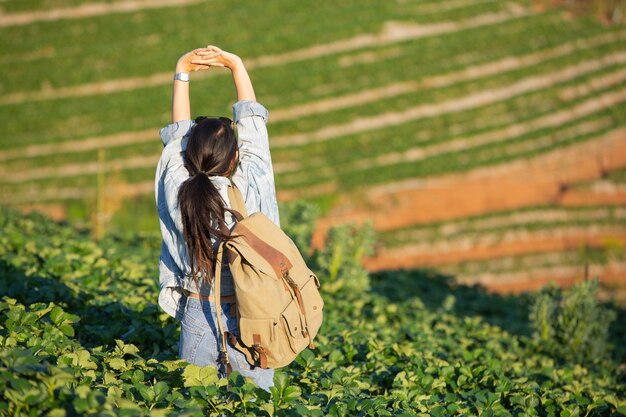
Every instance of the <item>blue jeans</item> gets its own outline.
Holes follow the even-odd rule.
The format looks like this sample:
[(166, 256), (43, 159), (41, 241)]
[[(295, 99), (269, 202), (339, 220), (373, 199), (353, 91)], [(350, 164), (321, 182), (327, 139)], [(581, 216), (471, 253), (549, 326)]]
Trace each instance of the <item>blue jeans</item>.
[[(221, 377), (225, 376), (224, 372), (218, 364), (219, 346), (215, 303), (188, 297), (181, 325), (179, 352), (179, 357), (191, 363), (202, 367), (211, 366), (220, 370)], [(242, 375), (250, 378), (260, 387), (267, 391), (273, 384), (274, 370), (252, 367), (247, 361), (244, 354), (227, 345), (228, 357), (233, 371), (237, 371)], [(231, 304), (221, 303), (221, 318), (224, 329), (238, 336), (237, 320), (231, 313)]]

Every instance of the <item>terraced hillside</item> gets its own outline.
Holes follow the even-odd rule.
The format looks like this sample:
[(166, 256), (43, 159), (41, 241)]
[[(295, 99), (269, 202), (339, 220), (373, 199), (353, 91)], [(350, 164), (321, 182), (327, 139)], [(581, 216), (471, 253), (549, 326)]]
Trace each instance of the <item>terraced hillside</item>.
[[(155, 229), (152, 178), (160, 150), (157, 129), (168, 121), (171, 78), (174, 60), (186, 49), (211, 42), (241, 54), (249, 66), (259, 99), (270, 109), (270, 134), (280, 200), (303, 198), (319, 204), (324, 215), (318, 229), (317, 242), (331, 223), (372, 220), (381, 237), (378, 253), (367, 262), (371, 269), (435, 267), (456, 275), (465, 282), (481, 282), (501, 291), (535, 287), (549, 278), (569, 283), (587, 273), (600, 276), (609, 290), (626, 278), (626, 139), (626, 27), (606, 27), (591, 18), (569, 18), (559, 10), (536, 9), (527, 1), (453, 0), (446, 2), (424, 0), (317, 2), (266, 2), (179, 0), (90, 2), (81, 0), (26, 0), (3, 2), (0, 17), (0, 120), (5, 131), (0, 140), (0, 204), (42, 210), (59, 217), (110, 224)], [(193, 112), (199, 114), (226, 113), (234, 96), (227, 72), (217, 70), (192, 77)]]

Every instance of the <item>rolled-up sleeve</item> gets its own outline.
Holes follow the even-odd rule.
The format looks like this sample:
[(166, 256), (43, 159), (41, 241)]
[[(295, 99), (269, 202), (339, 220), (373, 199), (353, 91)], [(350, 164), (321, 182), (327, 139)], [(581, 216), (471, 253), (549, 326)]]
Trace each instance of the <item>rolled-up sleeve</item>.
[(160, 130), (160, 136), (164, 146), (166, 147), (169, 143), (177, 140), (181, 140), (188, 135), (191, 129), (196, 123), (192, 120), (184, 120), (175, 122), (166, 126)]
[(261, 212), (268, 216), (273, 222), (279, 225), (279, 218), (275, 187), (274, 177), (266, 125), (268, 118), (268, 111), (264, 106), (255, 101), (238, 101), (233, 107), (233, 117), (237, 127), (239, 154), (239, 166), (233, 177), (233, 181), (241, 191), (245, 200), (247, 210), (249, 214)]

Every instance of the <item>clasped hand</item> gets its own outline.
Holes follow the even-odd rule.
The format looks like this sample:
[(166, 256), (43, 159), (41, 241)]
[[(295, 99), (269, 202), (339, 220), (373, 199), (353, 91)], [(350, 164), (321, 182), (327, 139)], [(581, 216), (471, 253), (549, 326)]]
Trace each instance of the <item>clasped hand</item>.
[(241, 59), (236, 55), (226, 51), (224, 51), (217, 47), (209, 44), (207, 47), (194, 49), (180, 57), (177, 64), (177, 72), (189, 72), (202, 70), (206, 70), (212, 67), (225, 67), (232, 70), (235, 66), (241, 63)]

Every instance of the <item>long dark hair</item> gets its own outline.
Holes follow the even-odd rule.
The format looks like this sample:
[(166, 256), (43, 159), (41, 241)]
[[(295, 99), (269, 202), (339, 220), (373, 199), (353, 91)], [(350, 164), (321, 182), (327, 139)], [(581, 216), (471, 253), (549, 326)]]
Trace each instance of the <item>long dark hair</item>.
[(214, 274), (213, 268), (216, 258), (211, 240), (212, 236), (222, 240), (228, 240), (227, 228), (224, 217), (225, 205), (217, 189), (208, 177), (213, 175), (229, 176), (236, 167), (237, 142), (231, 119), (225, 118), (211, 118), (201, 117), (196, 119), (196, 124), (191, 132), (185, 153), (185, 165), (191, 177), (180, 186), (178, 200), (183, 226), (184, 237), (188, 252), (192, 277), (198, 286), (199, 276), (207, 283), (211, 284)]

